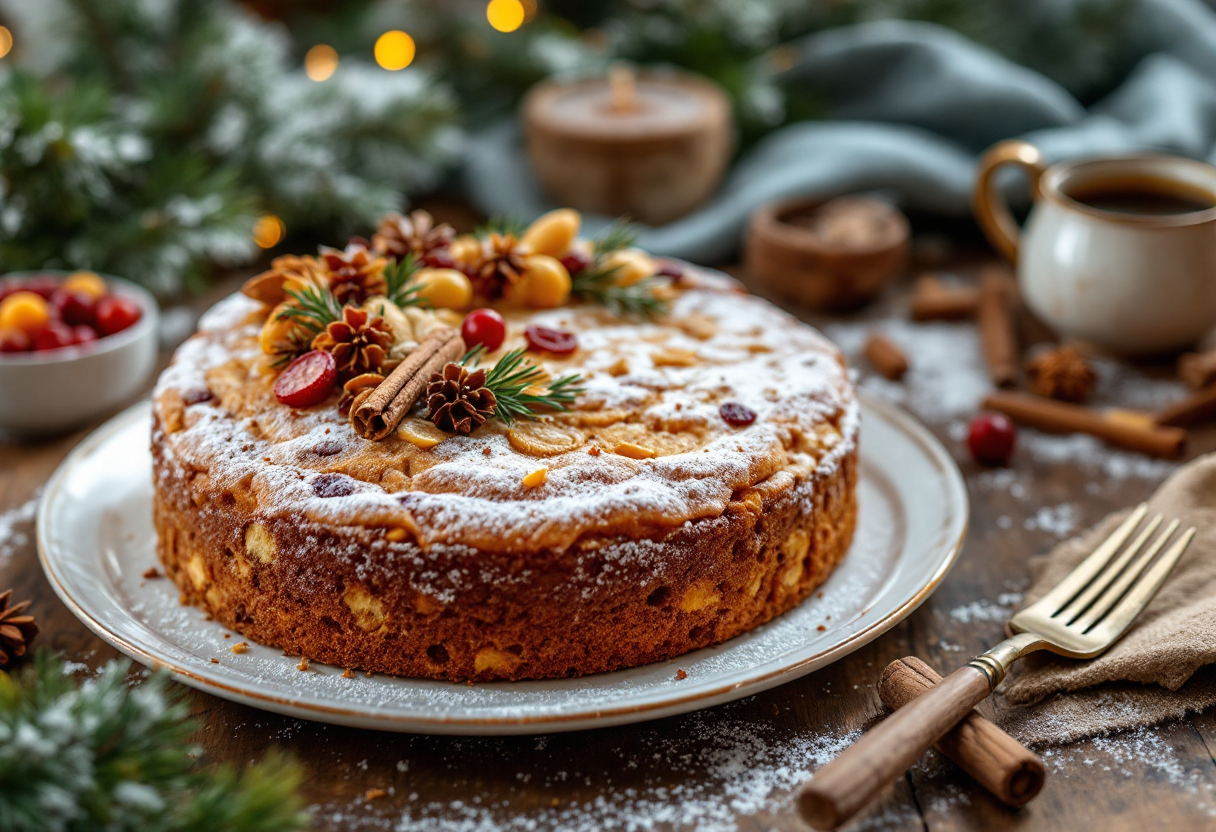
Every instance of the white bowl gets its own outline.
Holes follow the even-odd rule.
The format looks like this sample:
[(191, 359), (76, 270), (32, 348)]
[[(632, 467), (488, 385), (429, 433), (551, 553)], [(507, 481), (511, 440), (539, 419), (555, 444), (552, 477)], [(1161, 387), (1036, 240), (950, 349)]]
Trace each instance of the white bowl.
[[(133, 300), (142, 310), (141, 319), (130, 328), (87, 344), (43, 352), (0, 354), (0, 431), (22, 436), (46, 435), (66, 432), (106, 414), (131, 401), (145, 386), (156, 364), (158, 345), (159, 314), (156, 302), (146, 290), (130, 282), (107, 275), (102, 275), (113, 294)], [(29, 276), (41, 274), (63, 277), (70, 273), (51, 269), (3, 276)]]

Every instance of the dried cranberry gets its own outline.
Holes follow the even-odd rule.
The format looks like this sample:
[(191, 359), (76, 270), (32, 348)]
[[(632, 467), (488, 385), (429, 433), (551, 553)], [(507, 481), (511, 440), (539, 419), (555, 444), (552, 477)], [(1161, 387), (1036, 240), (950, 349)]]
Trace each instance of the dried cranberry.
[(578, 341), (575, 334), (538, 325), (530, 325), (525, 330), (525, 337), (531, 349), (559, 354), (571, 354), (578, 348)]
[(319, 403), (328, 397), (336, 381), (337, 376), (335, 359), (329, 352), (314, 350), (303, 355), (293, 361), (280, 375), (274, 385), (274, 392), (279, 402), (294, 408), (308, 407)]
[(489, 352), (497, 350), (502, 344), (505, 339), (505, 321), (499, 313), (492, 309), (480, 308), (469, 312), (462, 323), (461, 330), (462, 339), (469, 349), (481, 345)]
[(756, 413), (748, 407), (738, 402), (726, 402), (720, 406), (719, 412), (724, 421), (733, 426), (740, 427), (751, 425), (757, 417)]
[(456, 262), (446, 249), (435, 249), (428, 252), (422, 256), (421, 261), (424, 266), (431, 268), (456, 268)]
[(570, 275), (573, 276), (585, 270), (592, 264), (593, 260), (591, 256), (585, 252), (579, 249), (572, 249), (565, 255), (560, 260), (562, 264)]
[(1016, 428), (1013, 422), (1004, 414), (996, 412), (987, 412), (978, 414), (971, 424), (968, 437), (968, 447), (974, 459), (982, 465), (1006, 465), (1012, 455), (1016, 441)]
[(181, 393), (183, 402), (187, 405), (192, 405), (202, 403), (211, 400), (213, 396), (212, 392), (207, 387), (193, 388)]
[(675, 283), (679, 283), (685, 276), (685, 270), (681, 265), (673, 261), (666, 261), (656, 270), (656, 275), (668, 277)]
[(333, 473), (317, 475), (311, 482), (311, 489), (316, 496), (323, 498), (330, 498), (347, 496), (355, 492), (356, 488), (352, 479), (346, 475)]
[(321, 456), (332, 456), (340, 453), (343, 447), (341, 443), (335, 440), (325, 440), (320, 442), (312, 448), (312, 453)]

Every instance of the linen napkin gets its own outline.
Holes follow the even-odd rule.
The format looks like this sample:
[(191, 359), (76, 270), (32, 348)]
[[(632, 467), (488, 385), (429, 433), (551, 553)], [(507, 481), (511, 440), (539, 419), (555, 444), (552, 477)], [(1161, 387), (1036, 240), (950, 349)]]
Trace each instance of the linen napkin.
[[(1216, 663), (1216, 454), (1208, 454), (1177, 470), (1149, 500), (1150, 512), (1160, 512), (1198, 530), (1194, 540), (1150, 604), (1123, 637), (1105, 653), (1090, 661), (1069, 660), (1043, 651), (1017, 664), (997, 704), (998, 720), (1015, 735), (1030, 743), (1064, 742), (1117, 730), (1151, 724), (1216, 704)], [(1111, 515), (1083, 536), (1063, 543), (1032, 565), (1033, 581), (1025, 599), (1028, 604), (1045, 594), (1124, 519), (1130, 509)]]

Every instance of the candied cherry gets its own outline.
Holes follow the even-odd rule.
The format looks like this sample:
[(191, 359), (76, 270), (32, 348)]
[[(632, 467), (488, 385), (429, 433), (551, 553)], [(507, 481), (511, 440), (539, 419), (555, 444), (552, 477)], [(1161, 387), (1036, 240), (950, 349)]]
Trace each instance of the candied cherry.
[(336, 361), (330, 352), (313, 350), (297, 358), (283, 371), (275, 382), (273, 389), (276, 397), (281, 403), (294, 408), (310, 407), (326, 399), (330, 394), (337, 380)]
[(471, 349), (477, 346), (482, 346), (488, 352), (494, 352), (501, 346), (505, 339), (506, 331), (504, 318), (496, 311), (488, 308), (481, 308), (470, 311), (465, 317), (461, 326), (461, 335), (467, 347)]
[(53, 293), (50, 300), (52, 305), (58, 312), (60, 319), (68, 325), (73, 326), (92, 324), (95, 318), (96, 302), (93, 297), (81, 290), (76, 290), (61, 288)]
[(593, 261), (591, 255), (580, 249), (572, 249), (559, 259), (570, 275), (575, 275), (585, 270), (590, 267)]
[(968, 447), (973, 457), (978, 463), (986, 465), (1007, 465), (1016, 444), (1016, 426), (1006, 415), (996, 412), (984, 412), (976, 416), (971, 423), (968, 438)]
[(423, 266), (430, 268), (456, 268), (456, 261), (445, 248), (430, 250), (420, 258)]
[(0, 302), (0, 329), (15, 329), (24, 331), (28, 335), (34, 335), (52, 320), (52, 310), (47, 301), (37, 294), (23, 289), (10, 295)]
[(21, 330), (15, 329), (5, 329), (0, 331), (0, 353), (11, 353), (24, 352), (29, 350), (31, 346), (30, 338), (26, 333)]
[(90, 343), (98, 340), (98, 334), (92, 326), (86, 324), (82, 324), (72, 327), (73, 338), (72, 343), (75, 345)]
[(757, 414), (750, 408), (738, 402), (727, 402), (720, 405), (719, 412), (724, 421), (735, 427), (742, 427), (750, 425), (756, 420)]
[(681, 265), (673, 261), (664, 261), (656, 271), (656, 275), (670, 278), (673, 282), (678, 284), (685, 277), (685, 270)]
[(140, 308), (134, 301), (127, 298), (109, 295), (98, 301), (96, 305), (95, 320), (95, 327), (100, 335), (107, 336), (123, 331), (138, 322), (143, 314)]
[(52, 320), (32, 337), (32, 347), (34, 351), (45, 351), (70, 346), (74, 343), (74, 334), (72, 328), (58, 320)]
[(538, 325), (530, 325), (525, 330), (525, 337), (531, 349), (559, 354), (571, 354), (579, 347), (576, 335), (572, 333)]

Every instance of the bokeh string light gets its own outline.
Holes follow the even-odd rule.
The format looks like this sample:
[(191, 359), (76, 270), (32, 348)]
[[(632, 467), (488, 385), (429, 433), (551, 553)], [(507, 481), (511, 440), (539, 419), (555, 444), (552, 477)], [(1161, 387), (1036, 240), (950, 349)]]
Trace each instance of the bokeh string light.
[(283, 222), (277, 215), (267, 214), (260, 217), (255, 223), (252, 235), (254, 241), (260, 248), (267, 249), (274, 247), (284, 238), (286, 229)]
[(326, 44), (318, 44), (309, 49), (305, 56), (304, 62), (306, 74), (311, 80), (319, 82), (326, 80), (331, 77), (337, 68), (339, 61), (338, 53), (333, 47)]
[(416, 48), (413, 38), (404, 31), (392, 30), (384, 33), (377, 39), (374, 49), (375, 61), (384, 69), (394, 71), (403, 69), (411, 64), (415, 56)]
[(492, 27), (501, 32), (512, 32), (519, 28), (524, 22), (526, 15), (526, 9), (521, 0), (490, 0), (486, 9), (487, 19)]

